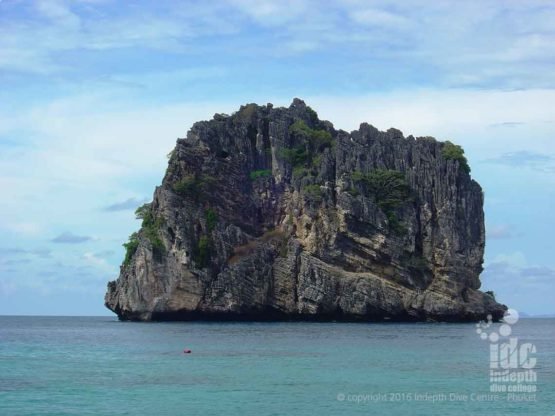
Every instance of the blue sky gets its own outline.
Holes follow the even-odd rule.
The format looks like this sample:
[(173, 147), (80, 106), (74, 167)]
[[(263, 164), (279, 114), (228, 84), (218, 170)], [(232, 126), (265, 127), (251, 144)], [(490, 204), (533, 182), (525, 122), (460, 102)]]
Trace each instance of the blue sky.
[(135, 207), (152, 198), (153, 189), (161, 181), (167, 162), (166, 155), (196, 120), (209, 118), (216, 112), (233, 112), (241, 103), (288, 105), (293, 97), (300, 97), (338, 128), (349, 130), (366, 121), (382, 129), (397, 127), (407, 134), (428, 135), (457, 142), (465, 147), (474, 177), (484, 188), (486, 200), (487, 243), (483, 290), (494, 289), (500, 301), (529, 314), (555, 313), (555, 260), (553, 254), (555, 188), (555, 3), (546, 1), (365, 1), (255, 0), (197, 1), (127, 1), (106, 0), (46, 1), (0, 0), (0, 187), (3, 197), (0, 206), (0, 314), (46, 314), (89, 315), (108, 314), (102, 303), (107, 281), (115, 278), (124, 253), (121, 245), (139, 225), (132, 214)]

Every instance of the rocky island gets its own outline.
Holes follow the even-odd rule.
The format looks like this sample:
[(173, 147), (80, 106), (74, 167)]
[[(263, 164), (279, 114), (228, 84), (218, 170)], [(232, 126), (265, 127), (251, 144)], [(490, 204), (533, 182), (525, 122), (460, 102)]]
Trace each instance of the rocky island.
[(156, 188), (152, 202), (139, 208), (136, 213), (142, 221), (141, 229), (129, 237), (119, 279), (109, 283), (104, 303), (123, 320), (243, 319), (248, 320), (342, 320), (353, 321), (404, 320), (468, 321), (483, 319), (489, 314), (499, 320), (507, 307), (496, 302), (492, 294), (479, 291), (485, 243), (483, 191), (472, 178), (462, 147), (430, 137), (406, 137), (396, 128), (383, 132), (366, 123), (350, 133), (337, 129), (298, 98), (288, 108), (247, 104), (231, 115), (216, 114), (212, 120), (195, 123), (184, 139), (178, 139), (161, 186)]

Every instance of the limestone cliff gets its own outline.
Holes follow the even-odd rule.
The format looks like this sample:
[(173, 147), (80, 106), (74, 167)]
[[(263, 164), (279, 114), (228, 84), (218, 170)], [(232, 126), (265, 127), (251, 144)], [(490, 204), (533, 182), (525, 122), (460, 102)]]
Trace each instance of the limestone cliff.
[(472, 179), (461, 148), (449, 142), (442, 143), (430, 137), (405, 137), (395, 128), (383, 133), (365, 123), (351, 133), (335, 129), (330, 122), (320, 120), (315, 112), (302, 101), (296, 98), (288, 109), (248, 104), (232, 115), (216, 114), (212, 120), (195, 123), (184, 139), (179, 139), (171, 155), (163, 182), (154, 192), (153, 202), (140, 208), (136, 214), (144, 220), (141, 230), (126, 243), (127, 254), (118, 279), (108, 284), (105, 305), (124, 320), (206, 319), (431, 320), (457, 321), (482, 319), (489, 313), (498, 319), (506, 309), (489, 295), (479, 291), (485, 240), (482, 188)]

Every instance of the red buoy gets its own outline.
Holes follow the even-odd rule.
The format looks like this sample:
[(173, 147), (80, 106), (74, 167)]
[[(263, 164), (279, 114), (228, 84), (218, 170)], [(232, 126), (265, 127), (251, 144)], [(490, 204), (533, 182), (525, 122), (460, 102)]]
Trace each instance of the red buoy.
[(189, 349), (185, 349), (183, 352), (186, 354), (192, 353), (193, 352)]

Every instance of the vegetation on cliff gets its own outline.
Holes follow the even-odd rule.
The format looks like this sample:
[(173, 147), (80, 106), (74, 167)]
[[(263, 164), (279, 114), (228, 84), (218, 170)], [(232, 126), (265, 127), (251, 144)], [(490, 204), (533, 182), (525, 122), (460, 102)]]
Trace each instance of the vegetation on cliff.
[(123, 263), (124, 267), (125, 266), (129, 265), (133, 256), (135, 253), (139, 245), (139, 241), (137, 232), (133, 232), (129, 237), (128, 242), (124, 243), (123, 246), (125, 249), (125, 255)]
[(204, 235), (199, 238), (196, 248), (195, 253), (195, 261), (198, 263), (200, 267), (204, 267), (208, 266), (210, 258), (211, 252), (211, 246), (210, 237)]
[(261, 169), (263, 170), (259, 170), (251, 171), (249, 175), (251, 179), (252, 180), (256, 180), (260, 178), (263, 178), (271, 176), (271, 170), (267, 169)]
[(359, 171), (352, 172), (351, 178), (358, 188), (352, 194), (357, 195), (361, 192), (366, 195), (370, 195), (387, 217), (391, 228), (395, 231), (400, 233), (406, 231), (395, 214), (395, 210), (404, 204), (412, 200), (410, 188), (404, 174), (401, 172), (393, 170), (377, 169), (365, 174)]
[(207, 228), (209, 232), (213, 231), (217, 223), (217, 215), (216, 211), (212, 208), (207, 208), (205, 211)]
[(329, 147), (332, 147), (333, 143), (333, 139), (331, 134), (327, 131), (323, 129), (313, 129), (308, 126), (303, 120), (296, 120), (289, 128), (289, 133), (297, 138), (303, 138), (308, 140), (311, 150), (317, 152)]
[(216, 178), (208, 175), (198, 175), (188, 174), (173, 184), (173, 190), (177, 193), (183, 196), (188, 196), (197, 199), (201, 199), (205, 197), (207, 193), (209, 193), (217, 180)]
[(464, 154), (464, 149), (460, 145), (456, 145), (449, 141), (447, 141), (443, 144), (442, 153), (443, 157), (448, 160), (453, 160), (458, 161), (460, 166), (466, 173), (470, 173), (471, 170), (469, 165), (467, 159)]

